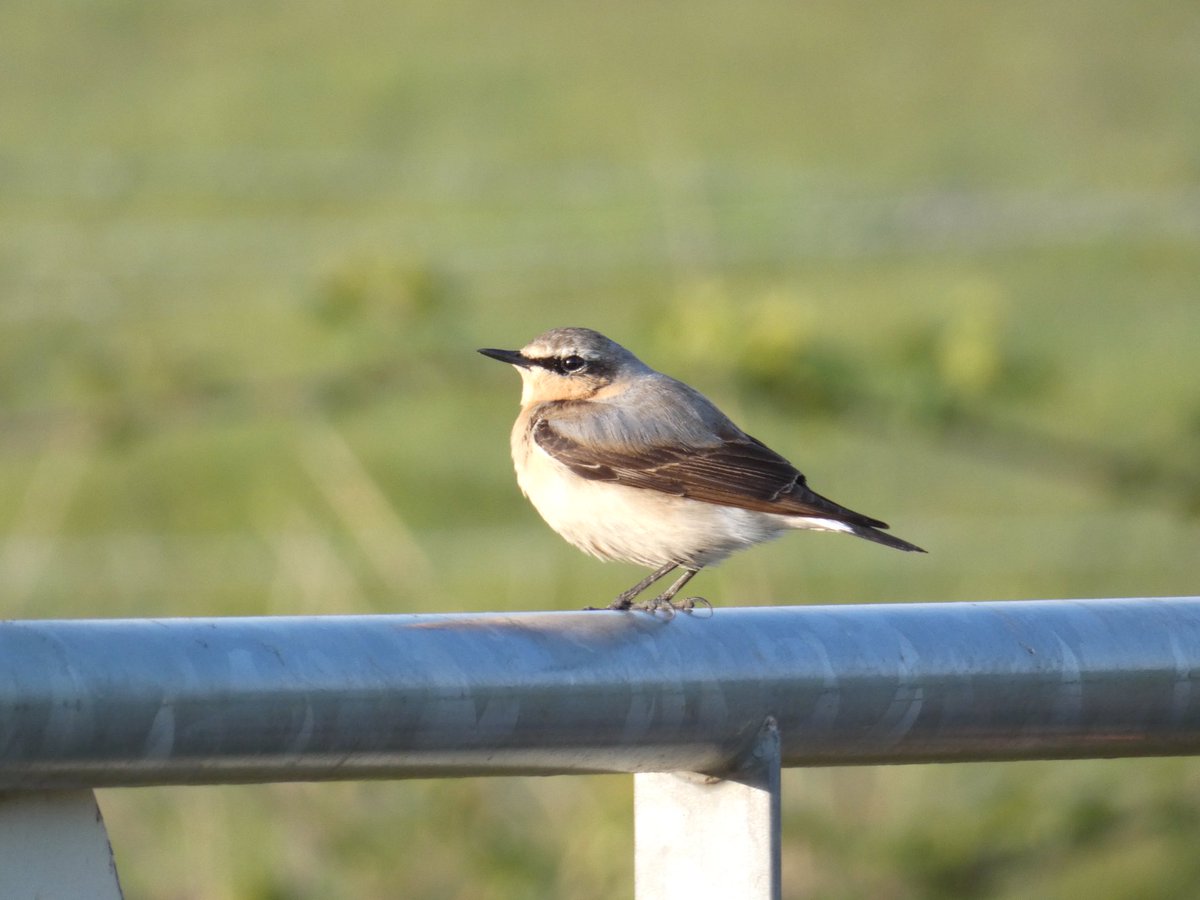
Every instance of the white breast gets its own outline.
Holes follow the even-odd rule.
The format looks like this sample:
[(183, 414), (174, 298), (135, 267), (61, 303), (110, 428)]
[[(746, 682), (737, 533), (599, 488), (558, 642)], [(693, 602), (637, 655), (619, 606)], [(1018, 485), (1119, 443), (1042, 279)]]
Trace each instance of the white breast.
[(732, 552), (777, 536), (790, 526), (786, 519), (778, 516), (695, 501), (655, 491), (582, 478), (554, 460), (533, 442), (521, 419), (512, 435), (513, 455), (519, 486), (548, 524), (571, 544), (597, 557), (634, 563), (653, 568), (672, 562), (699, 567), (719, 562)]

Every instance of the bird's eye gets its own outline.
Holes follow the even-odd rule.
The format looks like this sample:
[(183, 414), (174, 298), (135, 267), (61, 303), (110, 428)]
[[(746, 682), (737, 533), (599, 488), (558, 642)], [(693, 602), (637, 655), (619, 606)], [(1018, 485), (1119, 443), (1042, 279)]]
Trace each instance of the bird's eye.
[(586, 365), (586, 361), (581, 357), (577, 355), (571, 355), (561, 359), (561, 367), (564, 372), (569, 373), (577, 372), (583, 369)]

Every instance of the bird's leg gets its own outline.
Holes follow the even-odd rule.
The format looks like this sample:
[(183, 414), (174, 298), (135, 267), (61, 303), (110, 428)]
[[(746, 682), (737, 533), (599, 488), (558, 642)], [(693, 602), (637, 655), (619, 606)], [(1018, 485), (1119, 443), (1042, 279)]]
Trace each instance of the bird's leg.
[(683, 609), (688, 610), (693, 609), (697, 600), (707, 603), (700, 598), (690, 598), (678, 607), (672, 602), (673, 598), (688, 581), (697, 574), (699, 568), (684, 567), (683, 574), (665, 591), (654, 599), (638, 605), (638, 608), (651, 612), (664, 607), (670, 610)]
[(618, 596), (608, 608), (614, 610), (628, 610), (631, 606), (635, 597), (676, 568), (678, 564), (673, 562), (669, 562)]
[(656, 598), (656, 601), (662, 603), (670, 603), (672, 599), (687, 582), (698, 573), (699, 568), (695, 568), (685, 567), (682, 575), (665, 591)]

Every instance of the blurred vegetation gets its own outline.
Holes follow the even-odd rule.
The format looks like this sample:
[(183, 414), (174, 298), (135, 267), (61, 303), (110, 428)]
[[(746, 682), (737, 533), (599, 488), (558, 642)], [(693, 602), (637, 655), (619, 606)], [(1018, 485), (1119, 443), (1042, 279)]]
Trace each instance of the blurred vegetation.
[[(803, 467), (818, 490), (878, 517), (933, 552), (919, 560), (819, 534), (777, 543), (703, 573), (700, 590), (719, 604), (1195, 594), (1200, 583), (1200, 116), (1200, 9), (1188, 2), (967, 5), (921, 0), (892, 4), (691, 3), (578, 5), (453, 3), (43, 4), (16, 0), (0, 12), (0, 607), (6, 617), (221, 615), (580, 607), (615, 594), (637, 573), (584, 558), (553, 535), (518, 496), (506, 451), (517, 378), (472, 352), (478, 346), (517, 346), (552, 325), (592, 325), (692, 384)], [(609, 777), (107, 791), (102, 798), (129, 896), (225, 900), (356, 897), (499, 898), (629, 896), (632, 876), (629, 778)], [(789, 895), (840, 898), (1178, 897), (1200, 894), (1200, 764), (1190, 759), (788, 771), (785, 780), (785, 866)]]

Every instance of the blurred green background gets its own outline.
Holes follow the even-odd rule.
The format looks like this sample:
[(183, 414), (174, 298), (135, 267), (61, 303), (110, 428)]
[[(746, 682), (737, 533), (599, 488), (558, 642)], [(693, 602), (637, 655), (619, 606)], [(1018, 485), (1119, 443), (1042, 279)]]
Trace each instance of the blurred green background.
[[(1200, 583), (1200, 6), (1194, 3), (725, 2), (583, 3), (43, 2), (8, 0), (0, 19), (0, 616), (36, 617), (294, 614), (573, 608), (608, 599), (641, 573), (584, 557), (550, 532), (518, 495), (507, 451), (519, 380), (473, 348), (517, 346), (552, 325), (591, 325), (706, 392), (751, 431), (796, 460), (820, 492), (883, 519), (932, 553), (920, 559), (831, 535), (798, 535), (704, 572), (694, 585), (718, 605), (1198, 594)], [(173, 899), (615, 897), (632, 895), (631, 779), (619, 776), (111, 791), (101, 795), (128, 896)], [(1200, 894), (1200, 760), (1148, 760), (788, 771), (785, 778), (785, 877), (789, 896), (844, 898), (1184, 897)]]

